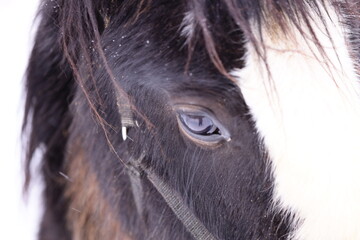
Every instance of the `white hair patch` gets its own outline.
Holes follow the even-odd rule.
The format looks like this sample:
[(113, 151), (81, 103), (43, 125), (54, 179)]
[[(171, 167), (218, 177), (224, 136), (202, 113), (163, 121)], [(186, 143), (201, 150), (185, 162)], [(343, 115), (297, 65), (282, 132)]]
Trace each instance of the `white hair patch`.
[(327, 8), (329, 14), (323, 14), (328, 28), (328, 35), (321, 20), (314, 14), (313, 29), (327, 56), (322, 55), (312, 40), (302, 34), (293, 26), (290, 37), (275, 39), (266, 28), (262, 28), (262, 40), (265, 45), (267, 66), (259, 57), (252, 44), (248, 42), (245, 60), (245, 67), (230, 72), (236, 79), (252, 115), (258, 131), (269, 153), (269, 163), (272, 167), (274, 180), (274, 207), (281, 211), (289, 211), (295, 214), (296, 218), (293, 223), (295, 230), (289, 238), (299, 240), (360, 240), (360, 85), (346, 41), (345, 27), (331, 6)]
[(194, 14), (194, 13), (190, 11), (186, 13), (184, 18), (183, 19), (181, 26), (181, 36), (185, 37), (187, 40), (188, 42), (190, 38), (191, 39), (195, 31), (196, 24)]

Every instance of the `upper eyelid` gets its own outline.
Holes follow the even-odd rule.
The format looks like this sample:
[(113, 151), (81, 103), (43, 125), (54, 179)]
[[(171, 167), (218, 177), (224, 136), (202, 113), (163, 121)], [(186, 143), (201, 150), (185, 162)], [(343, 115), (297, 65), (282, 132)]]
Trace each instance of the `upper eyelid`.
[(174, 104), (174, 109), (176, 112), (183, 111), (181, 112), (192, 113), (197, 113), (201, 114), (205, 116), (207, 116), (213, 119), (214, 117), (216, 120), (216, 117), (214, 113), (209, 109), (208, 108), (197, 105), (191, 104), (176, 104), (175, 106)]

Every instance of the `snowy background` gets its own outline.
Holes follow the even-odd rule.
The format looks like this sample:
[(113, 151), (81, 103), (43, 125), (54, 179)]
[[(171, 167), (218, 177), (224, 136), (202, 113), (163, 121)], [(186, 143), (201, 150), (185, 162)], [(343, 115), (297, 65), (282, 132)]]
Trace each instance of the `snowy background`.
[(22, 108), (24, 96), (23, 91), (23, 78), (32, 43), (36, 23), (33, 23), (39, 0), (0, 0), (0, 27), (1, 31), (0, 40), (0, 78), (1, 84), (0, 91), (0, 146), (1, 150), (0, 165), (0, 187), (1, 191), (0, 200), (0, 239), (23, 240), (34, 240), (36, 236), (41, 212), (41, 202), (39, 196), (42, 188), (39, 179), (35, 180), (32, 185), (31, 192), (26, 204), (22, 195), (22, 188), (23, 176), (22, 172), (20, 131), (22, 116)]

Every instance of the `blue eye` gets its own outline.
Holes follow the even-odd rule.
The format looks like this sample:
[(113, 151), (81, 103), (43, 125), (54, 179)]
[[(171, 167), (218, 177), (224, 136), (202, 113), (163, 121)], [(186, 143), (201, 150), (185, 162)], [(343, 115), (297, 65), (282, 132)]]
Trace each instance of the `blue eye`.
[(204, 108), (198, 106), (190, 105), (177, 105), (176, 107), (177, 115), (179, 126), (183, 133), (191, 140), (199, 144), (208, 146), (211, 145), (226, 141), (230, 141), (230, 135), (226, 128), (218, 121), (212, 113)]
[(207, 136), (215, 134), (219, 135), (221, 134), (219, 129), (213, 122), (209, 117), (198, 114), (192, 113), (180, 113), (179, 116), (180, 120), (188, 130), (195, 134), (201, 135), (203, 136)]

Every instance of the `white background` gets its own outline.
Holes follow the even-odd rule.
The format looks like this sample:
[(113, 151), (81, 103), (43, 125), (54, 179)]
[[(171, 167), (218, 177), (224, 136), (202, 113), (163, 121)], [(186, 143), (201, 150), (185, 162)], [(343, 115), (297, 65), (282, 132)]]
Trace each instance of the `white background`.
[(22, 187), (23, 177), (21, 159), (21, 148), (20, 133), (22, 117), (22, 108), (24, 96), (23, 89), (23, 78), (30, 50), (32, 43), (33, 33), (36, 27), (33, 20), (37, 9), (39, 0), (0, 0), (0, 151), (0, 239), (5, 240), (34, 240), (36, 236), (39, 219), (41, 212), (41, 202), (39, 198), (41, 187), (39, 178), (34, 183), (26, 205), (22, 193)]

